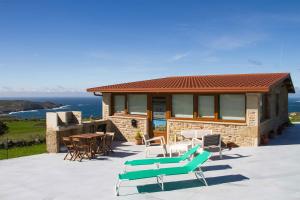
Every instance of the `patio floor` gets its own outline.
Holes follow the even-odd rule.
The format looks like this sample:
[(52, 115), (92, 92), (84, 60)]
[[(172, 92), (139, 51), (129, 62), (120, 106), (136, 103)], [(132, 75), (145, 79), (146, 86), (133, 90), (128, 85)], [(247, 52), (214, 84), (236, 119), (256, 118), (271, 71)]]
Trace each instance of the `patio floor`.
[(300, 159), (300, 124), (285, 129), (284, 133), (271, 141), (270, 145), (253, 148), (238, 148), (224, 151), (224, 158), (220, 160), (216, 158), (206, 163), (203, 169), (209, 185), (207, 188), (191, 174), (171, 177), (167, 177), (165, 186), (166, 190), (162, 192), (154, 179), (141, 180), (124, 183), (120, 190), (120, 197), (115, 197), (114, 192), (114, 185), (116, 181), (117, 174), (122, 171), (122, 164), (125, 160), (144, 157), (143, 146), (137, 146), (126, 143), (121, 144), (116, 148), (116, 152), (110, 156), (100, 157), (96, 160), (77, 162), (63, 161), (64, 154), (44, 154), (13, 159), (0, 161), (0, 199), (23, 199), (43, 199), (47, 200), (74, 199), (189, 199), (214, 199), (218, 200), (231, 199), (300, 199)]

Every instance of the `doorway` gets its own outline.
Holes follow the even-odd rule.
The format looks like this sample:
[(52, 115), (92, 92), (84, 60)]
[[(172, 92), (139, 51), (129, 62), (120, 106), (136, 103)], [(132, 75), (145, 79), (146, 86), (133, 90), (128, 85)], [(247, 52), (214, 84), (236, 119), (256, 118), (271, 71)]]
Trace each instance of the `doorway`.
[(152, 105), (151, 124), (151, 129), (152, 134), (151, 134), (153, 137), (162, 136), (164, 137), (166, 142), (167, 142), (167, 122), (166, 118), (167, 104), (167, 98), (164, 96), (152, 96)]

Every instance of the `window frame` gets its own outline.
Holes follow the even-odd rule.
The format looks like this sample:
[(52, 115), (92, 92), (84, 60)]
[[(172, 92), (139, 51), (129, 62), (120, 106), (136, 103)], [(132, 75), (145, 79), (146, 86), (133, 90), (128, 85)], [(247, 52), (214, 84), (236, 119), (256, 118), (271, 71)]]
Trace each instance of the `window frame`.
[[(149, 99), (148, 100), (149, 95), (146, 93), (127, 93), (126, 95), (126, 99), (127, 115), (130, 116), (141, 116), (145, 117), (146, 116), (147, 118), (148, 114), (149, 102), (148, 103)], [(146, 97), (146, 107), (145, 114), (130, 114), (129, 111), (129, 95), (145, 95)]]
[[(246, 106), (247, 108), (247, 98), (246, 93), (191, 93), (167, 93), (163, 94), (163, 93), (159, 95), (165, 95), (167, 98), (167, 119), (171, 119), (182, 120), (192, 121), (215, 122), (219, 122), (240, 123), (246, 123), (247, 117)], [(111, 112), (110, 116), (116, 116), (147, 117), (147, 118), (151, 117), (152, 108), (151, 101), (151, 97), (156, 94), (152, 93), (111, 93)], [(219, 113), (220, 109), (219, 100), (219, 96), (222, 94), (241, 94), (245, 96), (245, 120), (228, 120), (220, 119)], [(176, 95), (177, 94), (185, 94), (192, 95), (193, 97), (193, 111), (192, 118), (183, 118), (175, 117), (174, 118), (172, 106), (173, 108), (172, 101), (172, 95)], [(147, 96), (147, 108), (146, 113), (145, 115), (131, 114), (128, 111), (128, 95), (131, 95), (129, 94), (134, 94), (138, 95), (138, 94)], [(198, 96), (214, 96), (214, 118), (207, 118), (199, 117), (198, 108)], [(117, 95), (124, 95), (125, 97), (125, 109), (124, 113), (114, 113), (114, 96)]]
[[(214, 122), (219, 122), (238, 123), (246, 123), (247, 119), (247, 98), (246, 93), (199, 93), (171, 93), (170, 112), (170, 119), (181, 120), (193, 121)], [(220, 119), (220, 114), (219, 116), (220, 108), (219, 99), (220, 95), (224, 95), (223, 94), (227, 95), (231, 94), (233, 95), (235, 94), (244, 95), (245, 99), (245, 120), (230, 120)], [(182, 118), (174, 117), (172, 107), (173, 107), (172, 102), (172, 95), (174, 95), (175, 94), (189, 94), (193, 95), (193, 117), (191, 118)], [(213, 96), (214, 96), (214, 118), (205, 118), (199, 117), (198, 110), (198, 96), (202, 96), (200, 95)]]
[[(222, 94), (218, 94), (218, 120), (224, 122), (243, 122), (245, 123), (247, 119), (247, 97), (246, 93), (220, 93)], [(220, 95), (243, 95), (244, 97), (244, 101), (245, 103), (244, 108), (245, 118), (244, 120), (240, 120), (226, 119), (221, 119), (220, 114)]]
[(264, 93), (260, 95), (262, 96), (261, 97), (260, 101), (262, 101), (262, 105), (259, 107), (260, 111), (260, 118), (259, 116), (260, 123), (262, 123), (270, 119), (271, 117), (271, 113), (270, 100), (270, 96), (272, 96), (268, 93)]
[[(111, 93), (110, 110), (110, 115), (108, 116), (120, 116), (137, 117), (147, 117), (150, 109), (149, 108), (149, 100), (150, 94), (148, 93)], [(146, 114), (144, 115), (134, 114), (130, 114), (128, 108), (128, 95), (131, 95), (129, 94), (138, 95), (146, 95), (147, 97), (146, 110)], [(117, 95), (124, 95), (125, 97), (125, 109), (124, 113), (114, 113), (114, 96), (116, 96)]]
[[(127, 94), (121, 93), (112, 93), (111, 96), (111, 114), (110, 114), (111, 116), (116, 115), (126, 115), (128, 114), (127, 101)], [(125, 100), (124, 105), (125, 105), (124, 109), (124, 113), (116, 113), (114, 109), (115, 109), (115, 96), (123, 96), (125, 97), (124, 100), (125, 98), (124, 102)]]
[[(195, 95), (192, 93), (173, 93), (169, 96), (171, 96), (170, 101), (171, 107), (170, 105), (171, 109), (170, 107), (171, 111), (170, 109), (171, 118), (174, 119), (182, 119), (189, 120), (194, 119), (194, 113), (195, 109), (194, 111), (195, 105)], [(173, 111), (173, 95), (191, 95), (193, 100), (193, 101), (192, 114), (191, 112), (192, 117), (191, 118), (183, 117), (175, 117)]]
[[(195, 115), (194, 115), (196, 119), (202, 120), (205, 121), (214, 121), (218, 119), (218, 95), (214, 94), (195, 94), (194, 97), (194, 111)], [(199, 96), (213, 96), (214, 98), (214, 117), (201, 117), (199, 111)]]
[[(123, 115), (127, 112), (127, 108), (126, 104), (127, 100), (127, 95), (123, 94), (116, 94), (112, 95), (112, 108), (111, 106), (112, 110), (111, 111), (112, 115)], [(124, 96), (124, 111), (123, 113), (119, 112), (115, 112), (115, 97), (118, 96)]]

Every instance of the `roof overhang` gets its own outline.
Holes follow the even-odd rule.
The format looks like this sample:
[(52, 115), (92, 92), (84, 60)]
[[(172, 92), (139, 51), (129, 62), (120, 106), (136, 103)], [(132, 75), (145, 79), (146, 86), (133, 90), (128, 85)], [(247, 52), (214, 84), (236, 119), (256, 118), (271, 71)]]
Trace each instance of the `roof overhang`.
[[(196, 80), (186, 80), (186, 77), (171, 77), (159, 79), (154, 79), (150, 80), (133, 82), (120, 84), (97, 87), (87, 89), (88, 92), (99, 93), (102, 95), (102, 93), (267, 93), (271, 91), (274, 87), (278, 86), (278, 84), (282, 84), (287, 87), (289, 93), (295, 93), (295, 89), (293, 85), (292, 80), (289, 73), (273, 73), (269, 74), (263, 74), (223, 75), (214, 75), (224, 77), (228, 85), (223, 88), (223, 84), (219, 84), (217, 88), (210, 85), (207, 87), (200, 85), (200, 87), (190, 86), (192, 81)], [(239, 78), (238, 87), (234, 86), (228, 86), (232, 82), (231, 77), (237, 77), (241, 76), (244, 78), (240, 79)], [(257, 78), (253, 80), (259, 80), (262, 84), (256, 84), (256, 81), (252, 81), (252, 85), (248, 84), (251, 87), (247, 87), (247, 79), (251, 79), (252, 78)], [(200, 79), (210, 80), (211, 76), (194, 76)], [(174, 78), (177, 80), (179, 79), (182, 81), (174, 84)], [(263, 76), (267, 77), (268, 83), (264, 84), (265, 80)], [(173, 79), (167, 83), (166, 79)], [(186, 84), (186, 87), (177, 85)], [(215, 82), (213, 80), (209, 83), (213, 84)], [(151, 84), (157, 87), (150, 87)], [(270, 77), (274, 77), (275, 76), (277, 77), (270, 79)]]

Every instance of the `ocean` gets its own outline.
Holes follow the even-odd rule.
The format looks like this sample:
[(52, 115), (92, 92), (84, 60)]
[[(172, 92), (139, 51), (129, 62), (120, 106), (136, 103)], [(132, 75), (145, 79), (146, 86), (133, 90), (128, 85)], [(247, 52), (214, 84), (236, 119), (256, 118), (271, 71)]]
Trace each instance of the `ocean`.
[(11, 100), (27, 100), (40, 102), (49, 101), (58, 104), (62, 104), (63, 106), (57, 108), (49, 109), (35, 110), (15, 112), (10, 113), (9, 115), (24, 119), (45, 119), (46, 115), (46, 112), (70, 111), (81, 111), (82, 113), (82, 117), (84, 118), (88, 118), (92, 116), (94, 117), (101, 118), (102, 112), (102, 97), (35, 97), (17, 98), (13, 97), (15, 98), (0, 98), (0, 99)]
[[(42, 102), (43, 101), (48, 101), (59, 104), (63, 104), (64, 106), (57, 108), (52, 109), (36, 110), (16, 112), (10, 113), (11, 116), (13, 116), (24, 119), (26, 118), (28, 119), (37, 118), (44, 119), (46, 115), (46, 112), (69, 111), (81, 111), (83, 118), (88, 118), (91, 116), (101, 118), (102, 112), (102, 108), (101, 97), (41, 97), (37, 98), (0, 98), (1, 99), (24, 100), (38, 101)], [(300, 97), (290, 97), (288, 107), (289, 112), (300, 112)]]

